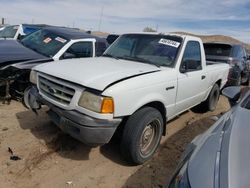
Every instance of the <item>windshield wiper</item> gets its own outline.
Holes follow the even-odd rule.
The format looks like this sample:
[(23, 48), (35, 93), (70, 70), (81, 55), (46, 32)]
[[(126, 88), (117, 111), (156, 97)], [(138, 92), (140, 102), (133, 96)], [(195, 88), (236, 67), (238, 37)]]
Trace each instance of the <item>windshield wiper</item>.
[(117, 60), (119, 60), (120, 57), (117, 57), (110, 54), (104, 54), (101, 56), (105, 57), (109, 57), (113, 58)]
[(149, 60), (135, 56), (133, 57), (129, 56), (125, 56), (123, 57), (119, 57), (126, 60), (134, 61), (138, 61), (138, 62), (147, 64), (158, 67), (158, 68), (162, 66), (156, 64)]

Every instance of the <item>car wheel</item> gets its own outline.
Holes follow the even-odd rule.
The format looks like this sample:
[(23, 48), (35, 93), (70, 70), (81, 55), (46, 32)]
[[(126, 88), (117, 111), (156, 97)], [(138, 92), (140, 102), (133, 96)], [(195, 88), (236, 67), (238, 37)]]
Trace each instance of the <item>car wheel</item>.
[(211, 90), (206, 100), (203, 102), (192, 108), (191, 110), (196, 113), (204, 113), (208, 111), (213, 111), (215, 110), (219, 99), (220, 93), (220, 89), (218, 85), (219, 84), (215, 84)]
[(215, 84), (210, 92), (210, 93), (206, 102), (207, 110), (212, 111), (214, 111), (216, 108), (220, 95), (220, 89), (218, 85), (219, 84)]
[(29, 99), (29, 94), (31, 87), (30, 86), (28, 87), (24, 90), (24, 93), (22, 101), (23, 105), (28, 109), (30, 109), (30, 106), (28, 101)]
[(129, 118), (124, 128), (121, 143), (121, 152), (124, 157), (128, 162), (132, 162), (134, 164), (141, 164), (148, 160), (152, 157), (159, 145), (162, 136), (163, 128), (163, 119), (161, 113), (157, 109), (150, 107), (146, 107), (141, 109), (136, 112), (131, 116)]

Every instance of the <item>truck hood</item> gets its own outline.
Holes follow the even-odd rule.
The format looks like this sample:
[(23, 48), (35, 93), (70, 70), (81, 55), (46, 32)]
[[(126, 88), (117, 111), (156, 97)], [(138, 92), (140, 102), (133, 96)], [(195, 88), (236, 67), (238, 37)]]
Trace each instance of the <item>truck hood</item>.
[(19, 62), (30, 60), (40, 59), (44, 59), (48, 57), (46, 57), (28, 48), (27, 48), (17, 41), (13, 40), (0, 40), (0, 69), (6, 66)]
[(121, 81), (132, 77), (150, 73), (161, 70), (161, 69), (153, 65), (142, 63), (118, 59), (115, 59), (107, 57), (101, 57), (97, 58), (88, 58), (78, 59), (64, 60), (59, 62), (47, 63), (38, 66), (34, 68), (34, 70), (59, 78), (87, 87), (102, 91), (111, 84), (115, 82)]

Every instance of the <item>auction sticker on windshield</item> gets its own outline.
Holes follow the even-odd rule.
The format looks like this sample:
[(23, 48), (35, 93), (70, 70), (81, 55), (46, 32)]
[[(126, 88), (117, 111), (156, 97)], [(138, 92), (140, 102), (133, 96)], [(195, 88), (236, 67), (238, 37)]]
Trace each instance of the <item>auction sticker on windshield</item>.
[(42, 41), (47, 44), (47, 43), (51, 42), (52, 39), (48, 37)]
[(158, 43), (170, 46), (177, 48), (179, 47), (180, 43), (172, 40), (166, 39), (162, 39), (164, 38), (160, 39)]
[(57, 37), (54, 39), (62, 43), (66, 43), (64, 42), (68, 41), (60, 37)]

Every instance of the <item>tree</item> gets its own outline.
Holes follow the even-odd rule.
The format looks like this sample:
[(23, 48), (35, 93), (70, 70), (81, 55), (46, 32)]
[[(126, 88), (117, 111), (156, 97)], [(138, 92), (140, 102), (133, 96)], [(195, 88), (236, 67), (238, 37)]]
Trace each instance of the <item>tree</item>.
[(158, 32), (156, 30), (150, 27), (145, 27), (143, 30), (143, 32)]

